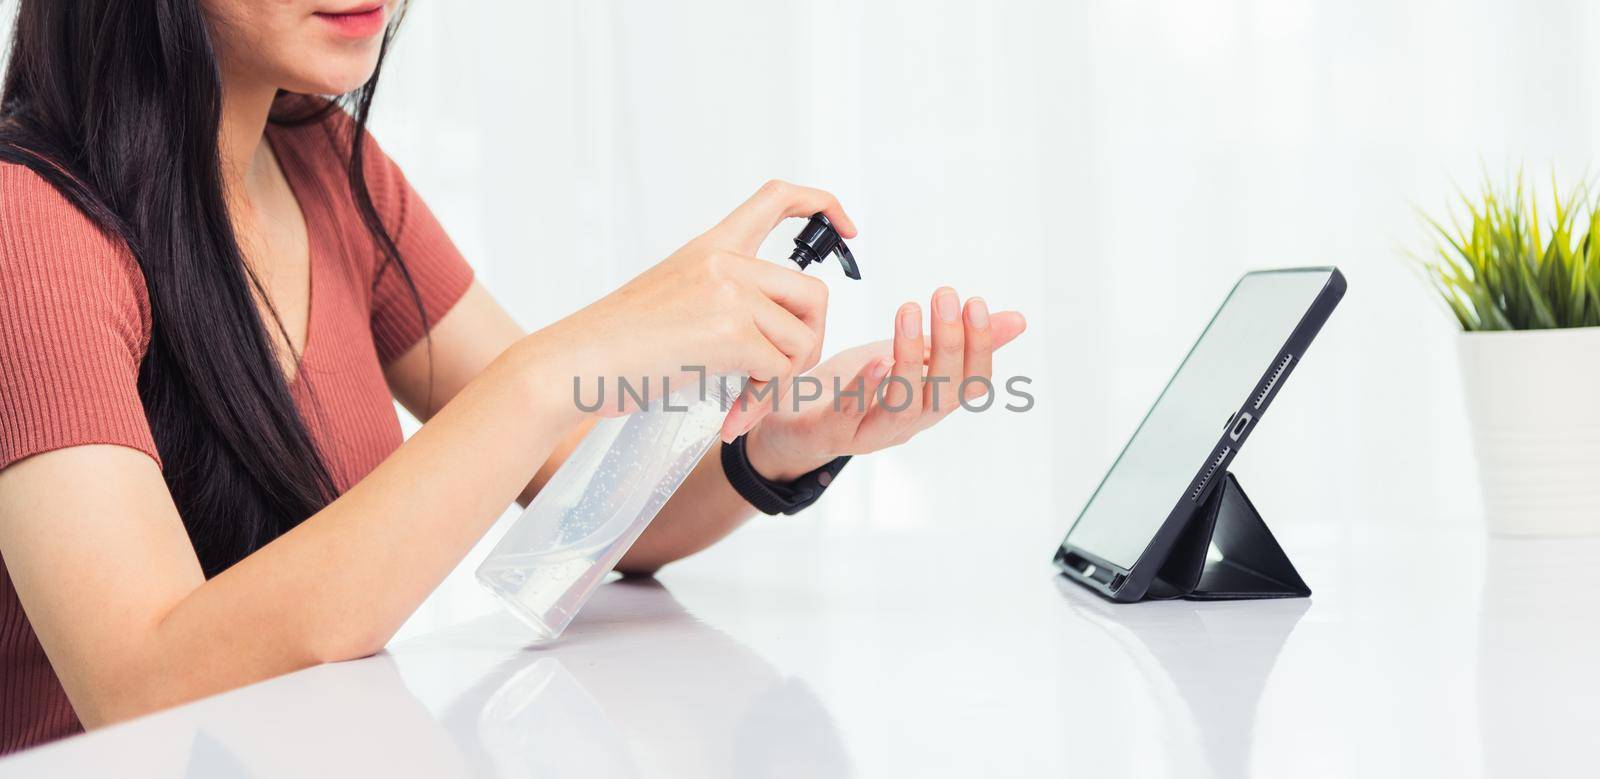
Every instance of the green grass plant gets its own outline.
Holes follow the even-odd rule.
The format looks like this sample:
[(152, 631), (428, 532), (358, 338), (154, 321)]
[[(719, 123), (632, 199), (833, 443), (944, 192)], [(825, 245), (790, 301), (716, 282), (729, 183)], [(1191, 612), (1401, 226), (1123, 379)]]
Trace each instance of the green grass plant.
[(1429, 254), (1419, 259), (1424, 273), (1466, 331), (1527, 330), (1600, 326), (1600, 211), (1588, 186), (1579, 186), (1565, 192), (1553, 182), (1546, 220), (1541, 218), (1539, 205), (1519, 174), (1510, 185), (1496, 186), (1487, 181), (1476, 196), (1461, 191), (1460, 202), (1466, 213), (1451, 213), (1449, 226), (1425, 214), (1436, 239)]

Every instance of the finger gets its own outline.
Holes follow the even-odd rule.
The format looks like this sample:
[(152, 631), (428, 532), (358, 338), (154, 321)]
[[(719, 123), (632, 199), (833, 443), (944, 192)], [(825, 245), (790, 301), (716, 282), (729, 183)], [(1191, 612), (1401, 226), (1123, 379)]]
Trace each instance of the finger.
[(924, 363), (924, 348), (921, 328), (922, 318), (920, 307), (914, 303), (907, 303), (899, 309), (896, 316), (892, 371), (885, 379), (879, 400), (869, 412), (862, 425), (863, 433), (877, 440), (891, 440), (914, 425), (921, 412), (921, 398), (920, 385)]
[(961, 304), (955, 290), (943, 286), (934, 293), (931, 304), (932, 313), (930, 354), (927, 363), (927, 376), (923, 389), (923, 408), (928, 414), (941, 415), (954, 409), (958, 404), (956, 389), (964, 374), (963, 370), (965, 333), (961, 318)]
[[(817, 339), (811, 328), (786, 309), (769, 299), (761, 298), (756, 302), (755, 321), (758, 329), (778, 350), (788, 357), (788, 368), (780, 375), (770, 380), (770, 384), (763, 385), (763, 389), (769, 389), (774, 394), (769, 405), (780, 404), (792, 389), (795, 377), (814, 366), (820, 350), (817, 346)], [(765, 397), (758, 395), (759, 400)]]
[(762, 293), (778, 305), (790, 312), (815, 333), (815, 347), (817, 354), (809, 355), (811, 364), (815, 364), (815, 357), (819, 356), (825, 334), (828, 292), (826, 283), (791, 268), (786, 268), (775, 263), (757, 260), (743, 266), (743, 271)]
[(749, 380), (745, 383), (744, 392), (733, 403), (719, 431), (719, 438), (724, 443), (729, 443), (750, 429), (763, 415), (766, 403), (753, 403), (748, 400), (750, 392), (759, 388), (764, 392), (768, 382), (757, 380)]
[(763, 185), (760, 189), (712, 230), (726, 241), (728, 248), (746, 254), (754, 254), (768, 234), (786, 217), (808, 217), (818, 212), (823, 213), (841, 236), (848, 239), (857, 236), (856, 227), (831, 193), (778, 180), (772, 180)]
[(776, 402), (772, 380), (763, 380), (751, 379), (746, 381), (743, 391), (733, 402), (719, 432), (719, 436), (724, 443), (731, 443), (734, 439), (750, 430), (765, 416), (773, 410)]
[[(991, 313), (990, 326), (993, 352), (1008, 344), (1026, 330), (1026, 324), (1020, 313), (1013, 311)], [(861, 348), (870, 348), (888, 353), (891, 348), (891, 341), (880, 341)], [(931, 358), (931, 348), (924, 347), (924, 362)]]
[(791, 376), (809, 369), (814, 363), (810, 362), (817, 350), (817, 337), (813, 330), (804, 322), (782, 306), (770, 300), (764, 298), (757, 301), (754, 319), (758, 328), (767, 339), (790, 359), (790, 368), (785, 374)]
[[(996, 351), (1011, 342), (1026, 330), (1026, 323), (1021, 314), (1015, 311), (991, 313), (990, 326), (992, 345), (992, 351)], [(889, 347), (889, 342), (885, 341), (869, 345), (874, 346), (881, 345), (883, 350), (887, 351)], [(931, 348), (924, 348), (924, 361), (931, 359)]]
[(859, 428), (859, 422), (872, 406), (874, 391), (887, 375), (894, 365), (894, 360), (889, 357), (880, 357), (868, 361), (851, 380), (843, 385), (843, 390), (836, 395), (837, 402), (833, 411), (854, 430)]
[(753, 380), (770, 381), (781, 377), (791, 371), (792, 359), (770, 340), (766, 336), (758, 327), (752, 327), (744, 348), (745, 353), (739, 363), (738, 370)]
[(772, 385), (791, 370), (791, 359), (758, 332), (750, 337), (758, 343), (749, 344), (739, 371), (749, 376), (742, 393), (734, 402), (721, 427), (720, 434), (723, 441), (728, 442), (749, 430), (777, 405), (777, 387)]
[(993, 313), (990, 318), (990, 326), (993, 349), (997, 350), (1009, 343), (1026, 330), (1026, 320), (1020, 312), (1011, 311)]
[(965, 331), (964, 376), (961, 380), (959, 397), (970, 401), (984, 396), (990, 390), (988, 382), (992, 372), (993, 336), (990, 317), (985, 300), (974, 297), (967, 302), (964, 314)]

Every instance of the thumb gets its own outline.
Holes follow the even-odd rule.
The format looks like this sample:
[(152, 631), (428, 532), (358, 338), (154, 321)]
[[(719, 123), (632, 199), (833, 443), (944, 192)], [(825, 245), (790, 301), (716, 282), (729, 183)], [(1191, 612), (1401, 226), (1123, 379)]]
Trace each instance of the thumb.
[(1004, 311), (996, 313), (991, 316), (991, 329), (993, 341), (993, 349), (998, 349), (1013, 340), (1026, 330), (1027, 324), (1025, 319), (1019, 311)]
[(878, 357), (867, 362), (849, 382), (845, 383), (839, 396), (835, 398), (834, 410), (844, 419), (856, 424), (864, 416), (871, 406), (880, 384), (893, 366), (893, 359), (889, 357)]

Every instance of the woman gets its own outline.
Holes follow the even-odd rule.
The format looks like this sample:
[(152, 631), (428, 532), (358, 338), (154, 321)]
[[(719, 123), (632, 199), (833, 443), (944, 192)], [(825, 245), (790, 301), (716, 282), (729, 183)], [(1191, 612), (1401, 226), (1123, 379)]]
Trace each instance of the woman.
[[(801, 371), (878, 383), (897, 374), (879, 403), (735, 408), (723, 424), (724, 441), (743, 434), (750, 467), (763, 479), (782, 484), (833, 460), (902, 442), (955, 407), (951, 386), (989, 372), (991, 351), (1022, 331), (1022, 317), (937, 291), (926, 348), (919, 306), (902, 306), (892, 342), (856, 348), (817, 366), (827, 300), (822, 281), (750, 256), (779, 220), (823, 211), (850, 238), (853, 223), (827, 192), (771, 182), (717, 225), (606, 298), (539, 332), (524, 335), (479, 284), (425, 206), (363, 130), (384, 49), (399, 9), (369, 0), (21, 1), (5, 83), (0, 134), (0, 571), (0, 749), (9, 751), (300, 668), (375, 653), (512, 501), (529, 499), (589, 427), (571, 395), (574, 376), (662, 377), (690, 364), (780, 385)], [(618, 566), (642, 574), (710, 545), (752, 515), (712, 452)], [(402, 443), (393, 399), (425, 423)], [(918, 383), (926, 375), (951, 379), (937, 404)], [(347, 95), (348, 112), (313, 95)]]

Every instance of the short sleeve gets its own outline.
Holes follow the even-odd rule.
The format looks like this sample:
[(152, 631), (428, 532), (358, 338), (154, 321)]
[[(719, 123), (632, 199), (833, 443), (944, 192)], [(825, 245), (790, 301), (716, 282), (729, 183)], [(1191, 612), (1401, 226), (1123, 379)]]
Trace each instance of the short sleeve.
[(137, 391), (137, 377), (149, 334), (149, 308), (141, 274), (124, 244), (102, 232), (48, 183), (27, 167), (0, 163), (0, 470), (28, 456), (77, 445), (114, 444), (136, 449), (161, 462)]
[[(397, 167), (368, 135), (365, 146), (365, 165), (369, 191), (382, 221), (389, 230), (417, 292), (414, 298), (404, 276), (394, 264), (379, 258), (373, 287), (371, 326), (380, 359), (385, 365), (409, 350), (460, 300), (473, 281), (473, 271), (440, 224)], [(418, 312), (417, 298), (426, 317), (426, 326)]]

